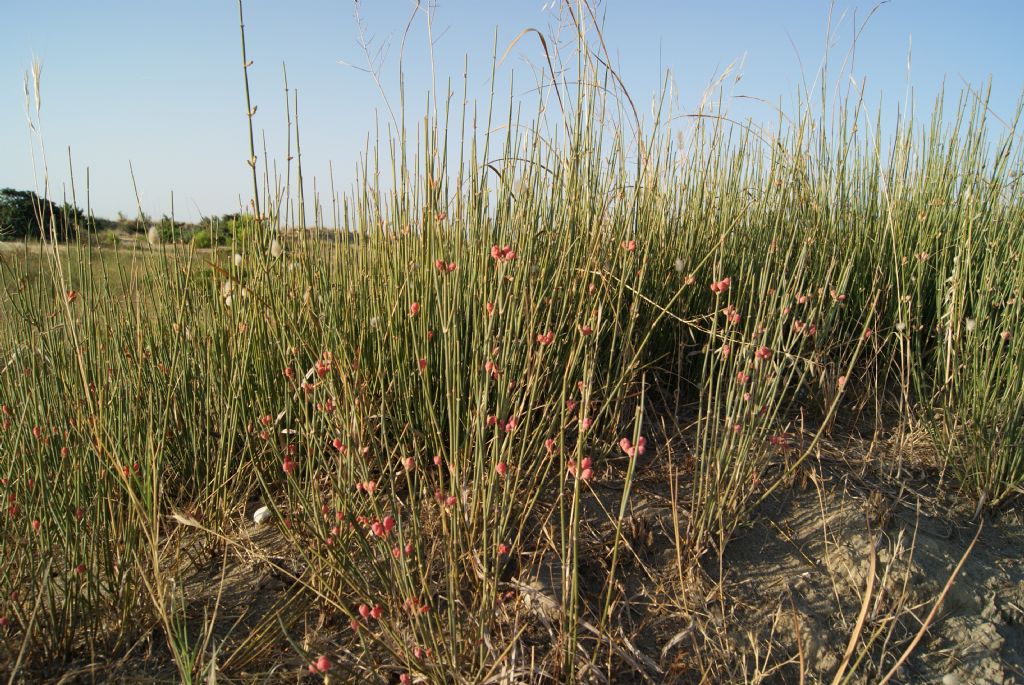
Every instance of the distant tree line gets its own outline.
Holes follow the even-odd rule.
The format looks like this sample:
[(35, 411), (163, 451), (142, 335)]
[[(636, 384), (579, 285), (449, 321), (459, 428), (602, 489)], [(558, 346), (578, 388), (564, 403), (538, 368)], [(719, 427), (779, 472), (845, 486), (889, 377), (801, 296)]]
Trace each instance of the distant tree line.
[(0, 239), (16, 239), (50, 237), (52, 230), (56, 235), (57, 239), (63, 241), (74, 238), (75, 234), (85, 226), (86, 217), (80, 209), (67, 203), (61, 205), (40, 197), (32, 191), (22, 191), (6, 188), (0, 190)]
[(197, 223), (177, 221), (166, 215), (155, 221), (143, 212), (133, 219), (119, 213), (115, 220), (87, 216), (81, 209), (68, 203), (59, 204), (38, 196), (35, 192), (0, 188), (0, 240), (15, 240), (51, 238), (51, 229), (59, 242), (74, 240), (82, 234), (88, 234), (116, 242), (118, 235), (148, 232), (151, 227), (155, 228), (161, 242), (191, 243), (201, 249), (230, 243), (232, 238), (242, 239), (251, 232), (252, 218), (237, 212), (205, 218)]

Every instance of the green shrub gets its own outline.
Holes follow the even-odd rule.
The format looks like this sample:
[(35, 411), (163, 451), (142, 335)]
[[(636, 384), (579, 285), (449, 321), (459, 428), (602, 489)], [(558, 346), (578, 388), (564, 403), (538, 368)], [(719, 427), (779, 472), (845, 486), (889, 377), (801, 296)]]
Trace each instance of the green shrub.
[(115, 247), (120, 244), (120, 238), (116, 230), (108, 229), (96, 233), (96, 241), (101, 245), (107, 247)]
[(44, 235), (43, 226), (47, 226), (46, 237), (49, 237), (49, 227), (53, 226), (58, 240), (64, 241), (74, 237), (80, 226), (86, 226), (85, 215), (79, 208), (66, 204), (62, 206), (43, 198), (31, 191), (20, 191), (9, 188), (0, 189), (0, 239), (13, 239), (38, 238)]
[(193, 234), (192, 237), (191, 242), (194, 247), (201, 249), (205, 249), (213, 247), (216, 244), (214, 235), (208, 229), (200, 229)]

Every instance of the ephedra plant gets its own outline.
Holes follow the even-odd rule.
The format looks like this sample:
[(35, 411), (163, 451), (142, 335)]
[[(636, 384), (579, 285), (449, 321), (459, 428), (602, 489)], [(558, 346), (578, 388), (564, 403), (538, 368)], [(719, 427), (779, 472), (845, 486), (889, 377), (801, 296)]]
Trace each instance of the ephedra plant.
[[(250, 148), (254, 186), (247, 227), (228, 248), (200, 251), (169, 243), (109, 249), (45, 243), (2, 255), (4, 290), (0, 322), (0, 473), (6, 510), (0, 522), (0, 622), (6, 668), (24, 678), (129, 654), (142, 639), (160, 643), (183, 680), (281, 668), (274, 658), (320, 677), (343, 672), (376, 682), (460, 682), (619, 679), (626, 672), (664, 678), (663, 666), (642, 657), (625, 632), (639, 612), (622, 581), (640, 559), (629, 534), (638, 482), (677, 483), (672, 537), (662, 541), (694, 573), (811, 454), (823, 434), (868, 406), (889, 422), (932, 421), (950, 474), (966, 496), (996, 505), (1020, 489), (1021, 346), (1018, 309), (1022, 276), (1019, 136), (1012, 126), (990, 147), (986, 109), (966, 98), (951, 129), (938, 117), (924, 138), (913, 120), (902, 121), (889, 147), (856, 102), (814, 110), (809, 100), (770, 134), (707, 112), (680, 120), (661, 99), (649, 123), (637, 116), (586, 13), (573, 13), (578, 59), (540, 79), (534, 112), (432, 98), (422, 121), (399, 109), (396, 124), (364, 155), (355, 187), (297, 220), (292, 201), (305, 193), (290, 112), (284, 178)], [(238, 558), (269, 566), (285, 585), (279, 603), (225, 606)], [(246, 522), (258, 506), (267, 506), (270, 520), (254, 534)], [(246, 618), (225, 628), (218, 611)], [(670, 444), (686, 458), (669, 461)]]

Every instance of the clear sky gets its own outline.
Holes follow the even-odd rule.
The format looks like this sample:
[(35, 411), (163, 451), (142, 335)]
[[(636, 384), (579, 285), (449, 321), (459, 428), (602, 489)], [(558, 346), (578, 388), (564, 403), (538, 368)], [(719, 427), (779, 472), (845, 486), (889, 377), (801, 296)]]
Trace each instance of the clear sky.
[[(34, 56), (42, 62), (42, 131), (51, 170), (52, 194), (59, 197), (67, 176), (67, 151), (70, 146), (78, 184), (89, 167), (93, 210), (100, 216), (134, 215), (136, 203), (128, 164), (132, 163), (144, 211), (157, 216), (168, 211), (173, 190), (176, 215), (186, 219), (236, 210), (249, 197), (248, 152), (236, 1), (232, 0), (0, 0), (0, 187), (35, 189), (22, 79)], [(694, 108), (707, 84), (733, 61), (742, 60), (742, 79), (729, 90), (791, 107), (803, 79), (812, 82), (826, 50), (827, 0), (603, 0), (607, 45), (641, 110), (650, 112), (650, 99), (670, 69), (683, 112)], [(265, 131), (270, 158), (285, 158), (282, 63), (286, 63), (290, 85), (299, 90), (304, 172), (325, 184), (330, 159), (338, 188), (350, 185), (358, 157), (385, 104), (370, 75), (345, 63), (365, 67), (352, 0), (248, 0), (245, 6), (251, 82), (258, 131)], [(859, 38), (851, 74), (866, 81), (871, 103), (893, 113), (911, 85), (920, 116), (925, 116), (943, 83), (957, 95), (964, 84), (993, 83), (992, 110), (1004, 118), (1012, 117), (1024, 83), (1024, 54), (1020, 46), (1024, 12), (1023, 0), (893, 0), (879, 7)], [(439, 0), (434, 19), (434, 62), (439, 83), (451, 76), (460, 92), (464, 60), (469, 57), (469, 94), (484, 98), (490, 87), (490, 62), (496, 35), (499, 55), (523, 28), (555, 29), (559, 15), (551, 0)], [(409, 0), (362, 0), (363, 29), (375, 48), (390, 44), (382, 70), (386, 91), (394, 98), (402, 32), (414, 3)], [(410, 118), (423, 115), (431, 74), (424, 21), (415, 21), (404, 52)], [(832, 12), (835, 74), (849, 51), (855, 28), (878, 2), (838, 0)], [(529, 65), (543, 60), (536, 39), (523, 38), (500, 68), (501, 89), (514, 69), (517, 94), (528, 91), (535, 81)], [(736, 100), (732, 113), (771, 121), (771, 109), (752, 100)]]

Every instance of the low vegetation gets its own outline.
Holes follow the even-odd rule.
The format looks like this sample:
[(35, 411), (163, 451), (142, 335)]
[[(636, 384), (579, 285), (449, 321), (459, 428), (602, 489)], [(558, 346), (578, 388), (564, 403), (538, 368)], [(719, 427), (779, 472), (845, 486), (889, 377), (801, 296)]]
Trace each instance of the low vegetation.
[[(0, 358), (0, 661), (14, 678), (47, 678), (68, 671), (100, 681), (123, 668), (188, 682), (289, 677), (376, 682), (722, 681), (812, 678), (838, 682), (881, 681), (899, 655), (909, 656), (932, 605), (910, 607), (918, 621), (900, 633), (880, 609), (850, 622), (852, 656), (823, 673), (805, 672), (804, 652), (742, 650), (718, 635), (725, 635), (724, 554), (759, 508), (805, 478), (821, 478), (821, 454), (846, 441), (924, 440), (926, 457), (846, 457), (850, 474), (871, 467), (899, 479), (916, 469), (970, 513), (988, 517), (1012, 505), (1023, 484), (1024, 378), (1021, 149), (1017, 120), (993, 129), (983, 100), (968, 94), (949, 117), (937, 110), (930, 126), (904, 121), (891, 141), (853, 100), (826, 115), (806, 105), (769, 135), (716, 116), (692, 117), (681, 136), (666, 105), (648, 126), (634, 118), (626, 95), (611, 99), (603, 54), (581, 46), (577, 88), (541, 83), (561, 109), (527, 115), (446, 111), (370, 151), (355, 192), (336, 199), (328, 225), (286, 235), (275, 182), (258, 189), (248, 227), (208, 240), (213, 252), (160, 239), (128, 248), (43, 244), (1, 253)], [(656, 500), (665, 515), (655, 528), (642, 509)]]

